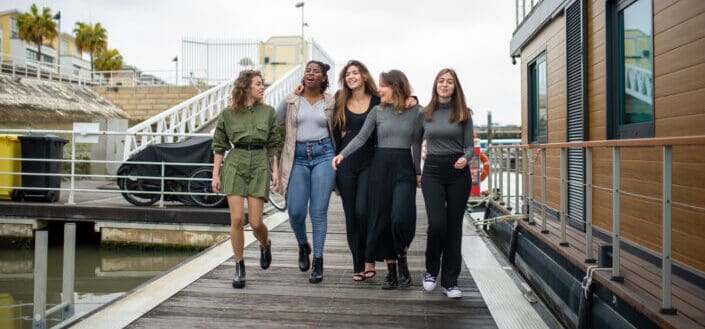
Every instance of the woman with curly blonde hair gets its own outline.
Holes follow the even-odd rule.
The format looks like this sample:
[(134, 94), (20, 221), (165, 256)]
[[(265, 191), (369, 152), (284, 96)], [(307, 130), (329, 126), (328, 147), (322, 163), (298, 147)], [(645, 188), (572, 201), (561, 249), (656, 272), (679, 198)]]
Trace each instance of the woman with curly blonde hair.
[[(213, 138), (214, 163), (212, 185), (214, 192), (226, 194), (230, 210), (231, 226), (231, 241), (236, 264), (235, 275), (232, 284), (234, 288), (243, 288), (245, 284), (245, 268), (243, 255), (244, 243), (244, 203), (247, 199), (249, 222), (255, 237), (261, 244), (260, 265), (265, 270), (271, 265), (271, 242), (268, 238), (268, 230), (263, 221), (263, 204), (268, 195), (270, 180), (276, 189), (278, 182), (278, 157), (281, 151), (282, 141), (276, 122), (276, 114), (273, 108), (263, 103), (263, 99), (265, 87), (260, 71), (246, 70), (241, 72), (234, 84), (232, 95), (232, 106), (225, 109), (220, 115)], [(229, 150), (228, 156), (223, 155)]]

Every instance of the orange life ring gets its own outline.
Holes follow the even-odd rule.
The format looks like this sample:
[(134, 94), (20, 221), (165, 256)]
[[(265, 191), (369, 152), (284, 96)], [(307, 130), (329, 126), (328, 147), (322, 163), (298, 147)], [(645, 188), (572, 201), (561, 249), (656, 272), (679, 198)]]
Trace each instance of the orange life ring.
[(489, 175), (490, 169), (490, 163), (489, 159), (484, 153), (480, 153), (480, 156), (479, 156), (482, 168), (482, 171), (480, 177), (480, 181), (484, 181), (487, 177)]

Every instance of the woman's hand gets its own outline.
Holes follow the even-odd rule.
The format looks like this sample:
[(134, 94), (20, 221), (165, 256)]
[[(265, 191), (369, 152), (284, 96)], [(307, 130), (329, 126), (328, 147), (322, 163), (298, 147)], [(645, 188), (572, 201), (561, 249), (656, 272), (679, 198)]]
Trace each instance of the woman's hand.
[(418, 104), (418, 102), (416, 98), (412, 96), (411, 96), (407, 98), (405, 104), (406, 108), (410, 108)]
[(466, 167), (467, 163), (467, 159), (465, 157), (461, 157), (455, 162), (454, 167), (456, 169), (462, 169)]
[(273, 173), (272, 171), (272, 177), (271, 188), (276, 191), (278, 189), (279, 185), (279, 176), (278, 171), (274, 171)]
[(300, 96), (302, 95), (304, 90), (304, 85), (302, 84), (300, 84), (295, 88), (294, 93), (295, 95)]
[(417, 175), (416, 178), (416, 180), (417, 188), (421, 188), (421, 175)]
[(343, 161), (344, 157), (342, 154), (338, 154), (338, 155), (334, 157), (332, 161), (332, 165), (333, 169), (337, 171), (337, 166)]
[(216, 175), (215, 172), (212, 178), (212, 182), (211, 185), (213, 192), (218, 193), (220, 193), (221, 185), (221, 181), (219, 177), (219, 175)]

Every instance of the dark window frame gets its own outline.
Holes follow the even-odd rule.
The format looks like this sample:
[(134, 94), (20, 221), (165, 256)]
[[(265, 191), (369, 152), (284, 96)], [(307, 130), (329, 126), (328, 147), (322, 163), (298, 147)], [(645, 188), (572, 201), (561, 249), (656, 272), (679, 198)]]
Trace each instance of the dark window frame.
[[(652, 7), (651, 12), (651, 20), (652, 30), (651, 37), (652, 75), (655, 71), (655, 62), (653, 58), (654, 35), (653, 30), (653, 2), (650, 0), (608, 0), (606, 4), (606, 88), (606, 119), (607, 139), (648, 138), (655, 137), (655, 102), (652, 102), (652, 119), (650, 122), (626, 124), (621, 124), (621, 116), (623, 100), (621, 92), (623, 80), (623, 75), (621, 65), (624, 59), (622, 45), (619, 17), (620, 12), (638, 1), (649, 1)], [(654, 98), (655, 90), (655, 79), (652, 80), (652, 98)]]
[[(548, 87), (548, 68), (547, 51), (544, 50), (527, 63), (527, 85), (528, 95), (527, 99), (528, 121), (528, 142), (548, 143), (548, 119), (546, 121), (546, 135), (537, 135), (537, 127), (539, 123), (537, 99), (538, 93), (538, 87), (536, 81), (536, 71), (537, 65), (543, 62), (546, 64), (546, 87)], [(547, 94), (546, 105), (546, 113), (548, 118), (548, 95)]]

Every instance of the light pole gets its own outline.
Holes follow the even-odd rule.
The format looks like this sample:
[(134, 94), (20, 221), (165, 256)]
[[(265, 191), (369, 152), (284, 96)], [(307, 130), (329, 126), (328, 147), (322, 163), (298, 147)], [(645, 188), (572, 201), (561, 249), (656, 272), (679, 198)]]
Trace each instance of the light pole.
[(304, 28), (306, 24), (304, 20), (304, 4), (306, 4), (303, 1), (296, 3), (295, 7), (297, 8), (301, 8), (301, 48), (300, 52), (301, 58), (300, 62), (303, 64), (304, 60)]
[(175, 85), (178, 86), (178, 56), (175, 56), (172, 60), (174, 63), (175, 61)]
[[(59, 81), (61, 81), (61, 65), (60, 61), (61, 55), (61, 11), (58, 11), (52, 18), (58, 21), (57, 26), (58, 24), (58, 33), (57, 52), (57, 67), (58, 71)], [(40, 62), (41, 64), (41, 58), (40, 60), (39, 58)]]

